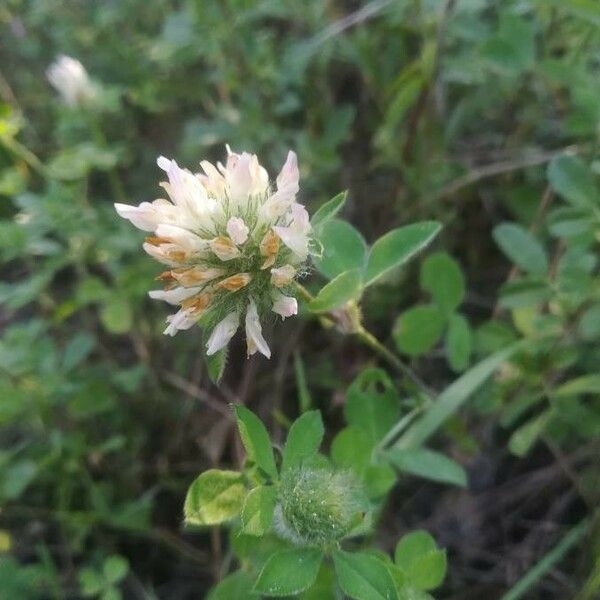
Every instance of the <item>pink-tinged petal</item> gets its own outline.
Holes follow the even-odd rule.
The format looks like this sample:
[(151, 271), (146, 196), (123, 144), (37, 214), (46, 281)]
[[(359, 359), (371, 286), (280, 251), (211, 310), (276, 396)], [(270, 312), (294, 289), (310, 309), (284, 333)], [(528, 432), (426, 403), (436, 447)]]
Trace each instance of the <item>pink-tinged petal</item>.
[(133, 206), (119, 203), (115, 203), (114, 206), (119, 216), (130, 221), (136, 227), (144, 231), (154, 231), (161, 220), (161, 214), (155, 205), (148, 202), (143, 202), (138, 206)]
[(161, 155), (157, 159), (157, 164), (160, 168), (166, 172), (168, 172), (171, 164), (171, 160)]
[(285, 190), (278, 190), (267, 199), (260, 208), (262, 219), (272, 223), (275, 222), (288, 211), (294, 202), (295, 194)]
[(212, 212), (216, 205), (207, 197), (206, 190), (201, 181), (189, 171), (178, 166), (175, 160), (170, 160), (162, 156), (157, 159), (158, 166), (167, 172), (170, 182), (161, 184), (167, 192), (175, 205), (182, 211), (184, 217), (189, 223), (189, 228), (201, 227), (209, 230), (213, 230)]
[(296, 298), (286, 296), (278, 292), (273, 292), (273, 301), (272, 311), (278, 314), (284, 319), (297, 314), (298, 312), (298, 304)]
[(239, 325), (239, 314), (236, 312), (232, 312), (226, 316), (223, 320), (219, 322), (213, 330), (206, 345), (207, 347), (207, 355), (213, 355), (227, 345), (237, 330)]
[(298, 203), (294, 203), (291, 207), (291, 210), (293, 222), (293, 226), (298, 229), (305, 233), (307, 233), (310, 229), (310, 218), (308, 213), (303, 205)]
[(267, 171), (260, 164), (256, 155), (251, 155), (250, 169), (252, 180), (252, 193), (257, 194), (262, 194), (268, 189), (269, 183), (269, 177)]
[(245, 152), (238, 154), (233, 152), (227, 147), (229, 153), (225, 167), (221, 167), (224, 173), (229, 189), (230, 198), (235, 202), (239, 204), (244, 202), (249, 196), (266, 192), (268, 185), (268, 175), (265, 169), (261, 167), (256, 156)]
[(270, 349), (262, 335), (262, 329), (258, 315), (256, 305), (253, 299), (251, 299), (246, 314), (245, 324), (247, 343), (247, 350), (248, 356), (255, 353), (256, 349), (269, 359), (271, 355)]
[(226, 193), (227, 185), (224, 177), (214, 165), (208, 161), (201, 161), (200, 165), (206, 175), (199, 175), (200, 180), (209, 194), (217, 198), (226, 198)]
[(305, 208), (301, 204), (295, 203), (291, 207), (291, 215), (292, 219), (290, 225), (286, 227), (280, 226), (273, 227), (274, 230), (286, 246), (294, 252), (300, 260), (306, 259), (308, 252), (308, 233), (310, 230), (310, 223), (309, 216)]
[(308, 238), (305, 233), (302, 232), (292, 226), (288, 227), (276, 226), (272, 228), (285, 245), (295, 253), (300, 260), (304, 260), (308, 255)]
[(237, 217), (231, 217), (227, 223), (226, 230), (229, 236), (236, 245), (243, 245), (248, 238), (249, 233), (249, 229), (241, 218)]
[(296, 154), (291, 149), (288, 153), (286, 161), (276, 180), (278, 190), (286, 190), (292, 194), (296, 194), (299, 189), (299, 172)]

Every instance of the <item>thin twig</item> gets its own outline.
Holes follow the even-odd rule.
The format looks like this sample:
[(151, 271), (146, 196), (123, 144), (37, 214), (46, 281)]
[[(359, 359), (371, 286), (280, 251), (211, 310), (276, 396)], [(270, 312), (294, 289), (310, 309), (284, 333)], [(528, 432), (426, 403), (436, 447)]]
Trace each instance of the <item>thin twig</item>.
[(429, 203), (437, 202), (455, 194), (462, 189), (489, 177), (547, 163), (554, 158), (563, 154), (576, 154), (582, 149), (578, 146), (572, 145), (561, 149), (546, 152), (511, 160), (503, 161), (475, 168), (469, 172), (446, 185), (427, 200)]
[(6, 103), (11, 105), (12, 107), (20, 112), (23, 112), (20, 107), (17, 99), (10, 85), (4, 75), (0, 71), (0, 96)]
[(228, 408), (216, 400), (204, 390), (190, 382), (174, 372), (167, 371), (163, 371), (162, 375), (163, 379), (174, 387), (184, 392), (190, 396), (199, 400), (231, 421), (233, 418)]
[(51, 179), (48, 169), (35, 154), (22, 144), (12, 137), (5, 136), (0, 138), (0, 142), (4, 145), (7, 150), (22, 160), (35, 172), (43, 178), (47, 180)]
[(591, 511), (594, 509), (594, 501), (590, 498), (575, 471), (558, 446), (547, 436), (542, 436), (543, 441), (555, 458), (562, 471), (571, 481), (575, 489), (581, 498)]
[[(116, 201), (123, 203), (128, 202), (128, 198), (118, 173), (115, 168), (111, 168), (106, 172), (111, 191)], [(106, 137), (95, 116), (89, 116), (88, 121), (90, 129), (96, 143), (100, 147), (104, 149), (108, 149), (109, 145)]]
[(356, 11), (334, 22), (316, 35), (307, 42), (307, 46), (311, 48), (313, 53), (321, 45), (331, 38), (341, 34), (346, 30), (367, 20), (375, 16), (392, 3), (392, 0), (374, 0)]

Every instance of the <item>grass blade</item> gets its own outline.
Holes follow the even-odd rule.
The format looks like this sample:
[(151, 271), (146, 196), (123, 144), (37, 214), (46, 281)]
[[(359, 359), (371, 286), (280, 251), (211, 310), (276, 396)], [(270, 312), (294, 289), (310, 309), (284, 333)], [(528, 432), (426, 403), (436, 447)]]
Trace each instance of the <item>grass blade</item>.
[(493, 374), (496, 369), (521, 347), (521, 343), (516, 343), (493, 354), (470, 369), (442, 392), (426, 411), (396, 442), (395, 447), (404, 448), (421, 446), (443, 423), (459, 409), (480, 386)]
[(543, 576), (547, 572), (581, 539), (587, 530), (588, 520), (586, 518), (570, 530), (556, 546), (549, 552), (512, 587), (507, 593), (502, 596), (500, 600), (517, 600), (523, 597)]

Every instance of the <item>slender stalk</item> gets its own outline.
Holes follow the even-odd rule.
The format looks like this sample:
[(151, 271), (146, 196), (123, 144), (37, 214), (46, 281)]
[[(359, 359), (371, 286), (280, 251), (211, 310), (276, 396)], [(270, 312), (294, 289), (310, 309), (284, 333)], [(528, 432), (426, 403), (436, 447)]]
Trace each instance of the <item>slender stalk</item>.
[(296, 281), (295, 286), (299, 293), (302, 297), (307, 303), (311, 302), (315, 297), (301, 284), (297, 282)]
[(25, 162), (32, 170), (45, 179), (51, 179), (47, 168), (35, 154), (15, 139), (7, 137), (2, 137), (0, 140), (6, 148), (16, 156)]
[[(300, 283), (296, 282), (295, 285), (300, 295), (305, 301), (308, 305), (315, 297)], [(323, 315), (318, 315), (319, 320), (324, 328), (330, 328), (335, 325), (334, 321), (327, 317)]]
[[(370, 332), (361, 324), (351, 332), (364, 344), (370, 348), (389, 364), (403, 375), (409, 379), (430, 399), (435, 397), (435, 392), (424, 383), (409, 366), (405, 364), (402, 360), (385, 346)], [(296, 283), (296, 288), (303, 299), (309, 303), (315, 298), (302, 284)], [(329, 327), (335, 324), (335, 316), (330, 317), (321, 317), (322, 324)]]
[(366, 345), (376, 352), (392, 366), (409, 379), (429, 397), (435, 396), (435, 394), (416, 374), (412, 369), (386, 347), (370, 332), (361, 325), (360, 329), (356, 332), (356, 336)]

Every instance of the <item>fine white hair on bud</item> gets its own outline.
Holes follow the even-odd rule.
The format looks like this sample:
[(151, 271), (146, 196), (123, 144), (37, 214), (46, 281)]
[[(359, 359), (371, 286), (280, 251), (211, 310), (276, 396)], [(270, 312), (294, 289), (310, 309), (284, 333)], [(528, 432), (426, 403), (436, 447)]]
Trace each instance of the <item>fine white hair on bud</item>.
[(360, 483), (350, 471), (334, 471), (324, 468), (307, 468), (301, 467), (290, 470), (283, 474), (280, 484), (274, 524), (275, 529), (280, 536), (298, 545), (317, 545), (324, 546), (341, 539), (360, 523), (367, 506), (366, 496)]
[(90, 79), (86, 70), (78, 60), (69, 56), (63, 55), (59, 55), (46, 71), (46, 77), (51, 84), (59, 93), (66, 104), (70, 106), (82, 106), (91, 102), (95, 99), (97, 92), (96, 86)]
[(178, 306), (179, 310), (167, 318), (166, 335), (173, 335), (198, 323), (208, 331), (207, 354), (213, 354), (226, 347), (242, 322), (245, 327), (248, 357), (258, 351), (269, 359), (271, 351), (263, 335), (261, 317), (274, 312), (284, 318), (298, 314), (298, 304), (294, 295), (296, 278), (306, 271), (303, 264), (308, 258), (311, 230), (308, 212), (295, 200), (299, 189), (299, 172), (296, 154), (291, 150), (273, 184), (269, 184), (269, 176), (254, 154), (233, 152), (228, 146), (225, 164), (200, 161), (201, 173), (194, 173), (180, 167), (175, 160), (159, 156), (157, 166), (164, 171), (168, 180), (160, 184), (167, 196), (137, 205), (115, 204), (116, 213), (149, 234), (142, 247), (148, 254), (168, 268), (156, 278), (164, 284), (164, 289), (151, 291), (149, 297)]

